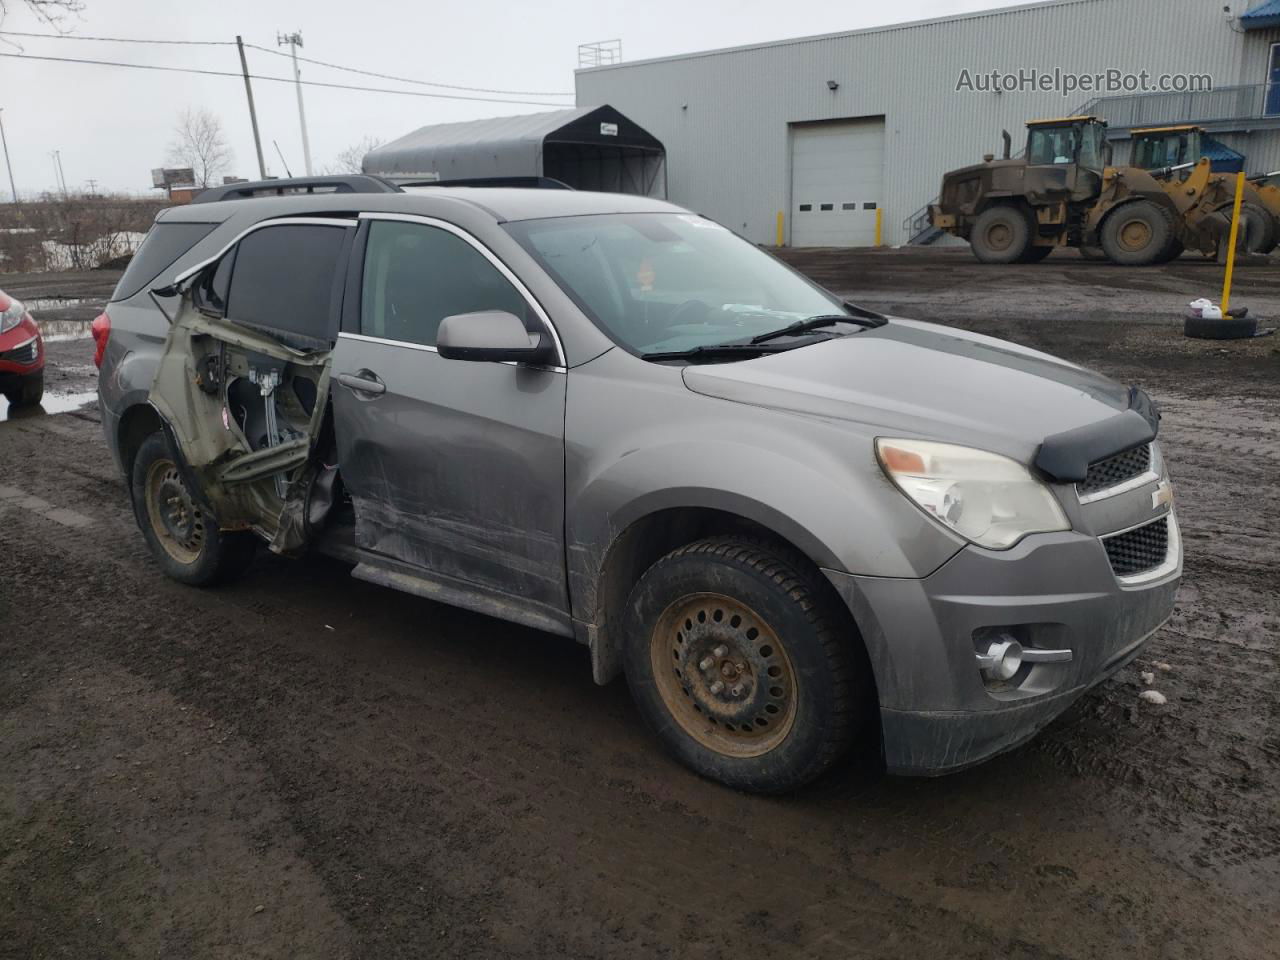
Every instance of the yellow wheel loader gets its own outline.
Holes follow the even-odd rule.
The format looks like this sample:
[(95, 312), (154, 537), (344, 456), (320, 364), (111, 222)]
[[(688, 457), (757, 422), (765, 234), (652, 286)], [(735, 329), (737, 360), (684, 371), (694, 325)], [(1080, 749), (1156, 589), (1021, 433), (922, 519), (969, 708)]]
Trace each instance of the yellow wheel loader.
[[(1245, 158), (1226, 148), (1211, 137), (1203, 127), (1192, 123), (1132, 129), (1132, 165), (1156, 173), (1167, 170), (1177, 171), (1169, 179), (1168, 188), (1176, 193), (1179, 184), (1193, 178), (1204, 181), (1198, 185), (1202, 199), (1187, 215), (1193, 228), (1200, 217), (1219, 214), (1229, 219), (1235, 192), (1236, 174), (1242, 167)], [(1266, 184), (1266, 176), (1248, 178), (1241, 205), (1242, 244), (1248, 252), (1266, 254), (1272, 252), (1280, 242), (1280, 189)], [(1209, 177), (1205, 177), (1201, 169), (1202, 160), (1210, 163)]]
[(1234, 185), (1227, 186), (1225, 177), (1211, 173), (1209, 161), (1153, 171), (1112, 165), (1105, 121), (1092, 115), (1029, 122), (1026, 149), (1022, 157), (1010, 158), (1011, 138), (1005, 133), (1004, 158), (984, 157), (984, 162), (945, 173), (938, 202), (929, 208), (934, 227), (968, 240), (977, 259), (990, 263), (1027, 263), (1040, 261), (1056, 247), (1077, 247), (1087, 256), (1101, 255), (1125, 266), (1162, 263), (1191, 248), (1212, 255), (1229, 228)]

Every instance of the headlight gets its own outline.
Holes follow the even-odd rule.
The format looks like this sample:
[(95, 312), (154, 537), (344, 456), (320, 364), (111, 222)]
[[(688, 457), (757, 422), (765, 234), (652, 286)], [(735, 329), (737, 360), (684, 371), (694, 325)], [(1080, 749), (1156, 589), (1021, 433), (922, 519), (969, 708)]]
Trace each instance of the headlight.
[(9, 305), (0, 315), (0, 334), (5, 333), (19, 325), (26, 311), (22, 303), (14, 299), (9, 299)]
[(882, 438), (876, 441), (876, 454), (884, 470), (900, 491), (933, 518), (974, 543), (993, 549), (1007, 549), (1028, 534), (1068, 530), (1070, 526), (1053, 493), (1021, 464), (1009, 458), (973, 448), (936, 442)]

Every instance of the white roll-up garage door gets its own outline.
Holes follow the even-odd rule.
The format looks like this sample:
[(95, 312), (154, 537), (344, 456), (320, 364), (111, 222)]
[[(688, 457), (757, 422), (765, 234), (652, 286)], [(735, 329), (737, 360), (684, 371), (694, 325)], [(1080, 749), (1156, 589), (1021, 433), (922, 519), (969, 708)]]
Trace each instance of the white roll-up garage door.
[(876, 210), (882, 202), (884, 173), (884, 118), (792, 125), (791, 242), (792, 246), (869, 246), (874, 243)]

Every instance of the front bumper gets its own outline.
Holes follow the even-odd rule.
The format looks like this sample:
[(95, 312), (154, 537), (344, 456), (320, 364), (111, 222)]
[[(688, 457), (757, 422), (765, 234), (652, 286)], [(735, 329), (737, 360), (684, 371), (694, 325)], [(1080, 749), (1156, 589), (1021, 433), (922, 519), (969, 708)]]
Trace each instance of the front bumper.
[[(919, 580), (866, 577), (825, 571), (855, 617), (868, 653), (879, 694), (885, 762), (890, 773), (934, 776), (968, 767), (1026, 741), (1090, 688), (1135, 658), (1145, 640), (1170, 616), (1183, 564), (1175, 519), (1168, 564), (1157, 577), (1140, 584), (1126, 584), (1115, 578), (1100, 539), (1075, 532), (1031, 536), (1006, 552), (968, 546), (930, 576)], [(1025, 646), (1072, 651), (1070, 662), (1027, 664), (1013, 680), (1000, 684), (987, 683), (974, 656), (982, 642), (974, 638), (1000, 631), (1012, 632)]]

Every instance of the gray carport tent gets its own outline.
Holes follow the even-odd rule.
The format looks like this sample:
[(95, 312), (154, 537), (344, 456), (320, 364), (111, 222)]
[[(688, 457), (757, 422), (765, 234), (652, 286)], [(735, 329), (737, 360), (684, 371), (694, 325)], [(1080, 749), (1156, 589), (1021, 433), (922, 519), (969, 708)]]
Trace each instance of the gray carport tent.
[(510, 117), (426, 126), (372, 151), (364, 158), (362, 171), (401, 183), (432, 181), (504, 181), (514, 183), (548, 177), (575, 189), (625, 193), (666, 198), (666, 153), (660, 141), (608, 105)]

